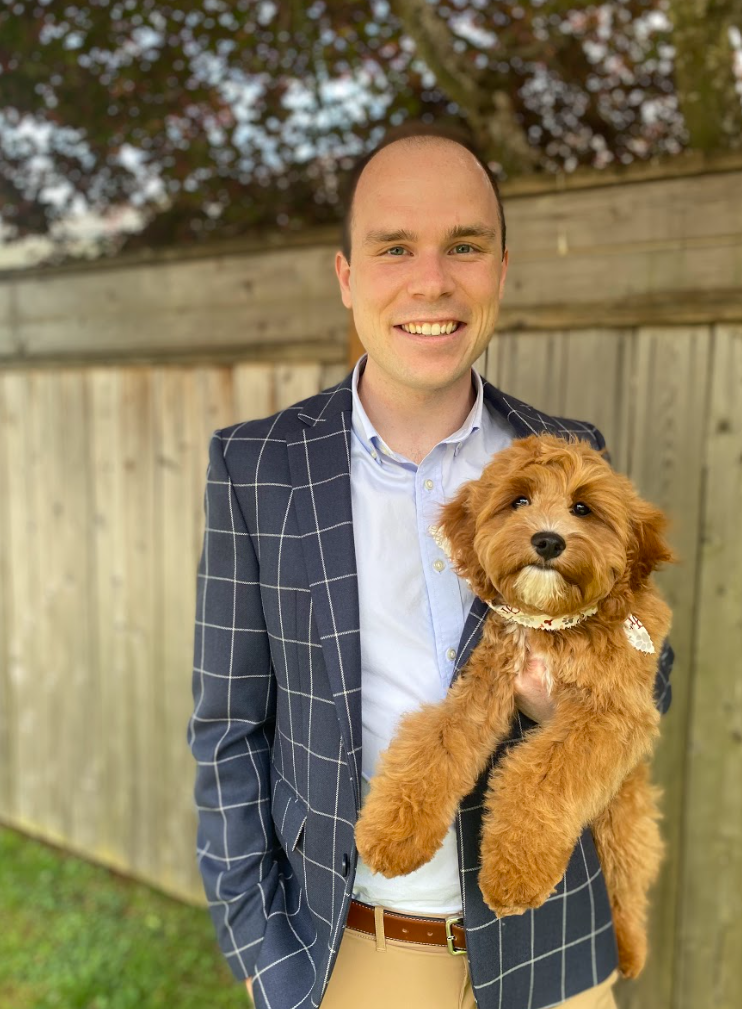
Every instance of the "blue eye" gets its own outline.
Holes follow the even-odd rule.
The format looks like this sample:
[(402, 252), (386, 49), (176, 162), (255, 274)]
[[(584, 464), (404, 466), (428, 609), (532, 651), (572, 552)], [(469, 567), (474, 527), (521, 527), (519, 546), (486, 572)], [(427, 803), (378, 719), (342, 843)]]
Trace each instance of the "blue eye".
[(393, 247), (385, 251), (388, 253), (393, 253), (398, 250), (403, 252), (406, 251), (402, 248), (404, 247), (396, 246), (398, 247)]
[(474, 246), (469, 243), (461, 243), (454, 247), (456, 250), (460, 250), (462, 248), (468, 249), (470, 251), (475, 251)]
[(514, 500), (511, 505), (514, 510), (522, 506), (530, 505), (530, 500), (524, 496), (520, 496)]

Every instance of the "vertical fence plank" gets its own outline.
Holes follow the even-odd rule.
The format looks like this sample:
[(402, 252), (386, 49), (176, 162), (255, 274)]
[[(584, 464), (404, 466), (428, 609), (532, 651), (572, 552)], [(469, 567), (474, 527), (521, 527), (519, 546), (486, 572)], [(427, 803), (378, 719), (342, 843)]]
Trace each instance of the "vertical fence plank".
[[(161, 834), (163, 811), (159, 805), (159, 778), (162, 772), (162, 682), (156, 675), (160, 637), (157, 619), (158, 598), (162, 591), (155, 592), (155, 580), (159, 565), (160, 544), (155, 535), (154, 519), (156, 487), (155, 446), (153, 426), (153, 370), (131, 366), (124, 370), (122, 386), (122, 450), (125, 472), (123, 487), (123, 532), (126, 558), (124, 591), (126, 627), (124, 641), (126, 661), (125, 674), (129, 681), (129, 743), (132, 760), (131, 775), (137, 783), (132, 799), (131, 862), (138, 872), (150, 878), (158, 877), (160, 859), (159, 839)], [(125, 787), (128, 772), (120, 783)]]
[(199, 405), (198, 415), (202, 422), (201, 439), (204, 466), (202, 484), (205, 479), (210, 439), (213, 432), (231, 424), (240, 419), (237, 415), (235, 396), (234, 371), (229, 367), (200, 368), (197, 379), (197, 401)]
[(46, 482), (39, 442), (43, 410), (37, 374), (20, 372), (8, 377), (6, 389), (14, 434), (8, 445), (9, 470), (16, 476), (10, 488), (9, 501), (13, 537), (9, 547), (11, 563), (12, 623), (10, 636), (11, 648), (11, 676), (18, 715), (16, 727), (17, 810), (20, 825), (32, 830), (39, 824), (52, 828), (54, 820), (54, 810), (47, 812), (47, 803), (49, 766), (42, 757), (47, 724), (47, 701), (43, 688), (39, 687), (38, 678), (44, 667), (40, 659), (40, 556), (44, 545), (40, 542), (39, 499)]
[(124, 593), (126, 553), (123, 531), (123, 484), (126, 470), (122, 451), (121, 372), (114, 368), (97, 367), (90, 370), (88, 377), (90, 399), (91, 477), (93, 512), (92, 533), (94, 584), (97, 601), (92, 632), (92, 648), (99, 693), (99, 720), (91, 727), (91, 734), (102, 756), (101, 774), (103, 795), (98, 808), (96, 854), (107, 863), (122, 869), (128, 866), (133, 825), (130, 813), (130, 796), (127, 792), (127, 769), (131, 769), (132, 757), (128, 732), (130, 680), (123, 646), (126, 622)]
[(195, 381), (192, 371), (180, 368), (158, 369), (155, 378), (155, 443), (157, 447), (158, 490), (156, 514), (156, 536), (160, 544), (157, 583), (159, 587), (159, 635), (161, 643), (160, 662), (152, 674), (162, 682), (162, 720), (160, 731), (162, 746), (159, 802), (166, 811), (160, 834), (161, 859), (159, 869), (160, 882), (168, 889), (176, 888), (185, 870), (195, 859), (195, 814), (192, 795), (192, 775), (184, 773), (187, 766), (187, 721), (192, 708), (191, 671), (193, 656), (192, 626), (195, 609), (195, 571), (192, 544), (193, 513), (190, 507), (191, 460), (195, 449)]
[(17, 720), (19, 716), (13, 675), (18, 671), (14, 655), (15, 642), (13, 575), (11, 544), (13, 540), (12, 512), (18, 510), (12, 508), (11, 498), (17, 493), (17, 476), (11, 469), (12, 442), (17, 438), (18, 413), (14, 403), (14, 384), (17, 385), (17, 377), (13, 372), (0, 375), (0, 487), (4, 488), (0, 496), (0, 815), (10, 818), (18, 816), (17, 776)]
[(355, 361), (352, 367), (345, 364), (326, 364), (321, 367), (320, 389), (325, 389), (334, 386), (342, 381), (355, 365)]
[(53, 571), (56, 593), (56, 608), (48, 615), (49, 666), (59, 663), (59, 679), (55, 693), (54, 737), (62, 774), (70, 786), (68, 793), (59, 795), (65, 836), (84, 851), (96, 843), (97, 805), (101, 798), (102, 754), (91, 738), (90, 729), (99, 717), (98, 704), (99, 677), (91, 659), (91, 626), (95, 617), (96, 597), (92, 584), (92, 545), (90, 510), (90, 473), (88, 413), (85, 375), (77, 369), (64, 369), (56, 376), (50, 375), (50, 386), (57, 391), (47, 423), (49, 432), (55, 429), (61, 433), (55, 452), (49, 440), (48, 470), (52, 485), (48, 497), (53, 519), (48, 535), (49, 550), (55, 546), (56, 560)]
[(284, 409), (301, 400), (319, 391), (323, 367), (319, 364), (310, 362), (298, 364), (276, 364), (276, 409)]
[[(45, 833), (55, 840), (69, 837), (71, 825), (69, 815), (71, 800), (68, 760), (69, 747), (64, 737), (64, 721), (67, 714), (67, 700), (74, 696), (72, 684), (65, 697), (65, 681), (70, 675), (70, 646), (63, 583), (65, 508), (65, 419), (61, 409), (61, 375), (52, 376), (45, 369), (32, 375), (38, 390), (37, 407), (29, 420), (36, 432), (36, 450), (39, 455), (38, 482), (33, 489), (38, 494), (36, 516), (37, 523), (39, 594), (36, 601), (38, 625), (36, 634), (37, 666), (35, 674), (36, 686), (43, 698), (43, 730), (37, 741), (36, 761), (44, 770)], [(48, 771), (54, 767), (54, 777), (67, 782), (68, 794), (56, 787)]]
[(276, 365), (272, 363), (261, 365), (237, 365), (233, 372), (234, 396), (234, 411), (233, 422), (271, 416), (277, 410), (276, 397)]
[(580, 330), (570, 333), (565, 333), (560, 341), (563, 358), (561, 370), (563, 385), (558, 413), (595, 424), (604, 435), (614, 467), (622, 454), (620, 439), (622, 429), (621, 414), (626, 407), (627, 399), (622, 393), (621, 380), (623, 376), (622, 359), (625, 352), (626, 334), (615, 330)]
[(676, 1009), (688, 1009), (702, 1005), (722, 1009), (736, 1009), (742, 1002), (742, 916), (739, 909), (742, 890), (742, 702), (742, 544), (739, 519), (742, 514), (742, 327), (720, 326), (716, 329), (712, 381), (706, 436), (706, 465), (695, 634), (695, 674), (691, 708), (682, 895), (682, 928), (677, 949)]

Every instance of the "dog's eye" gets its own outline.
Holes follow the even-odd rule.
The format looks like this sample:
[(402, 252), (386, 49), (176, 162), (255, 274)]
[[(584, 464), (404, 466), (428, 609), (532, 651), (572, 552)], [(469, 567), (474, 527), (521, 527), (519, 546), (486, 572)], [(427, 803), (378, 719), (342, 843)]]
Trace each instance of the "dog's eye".
[(530, 505), (530, 500), (524, 496), (520, 496), (512, 502), (512, 508), (516, 509), (522, 506)]
[(573, 506), (571, 510), (574, 515), (581, 516), (585, 516), (591, 513), (591, 509), (585, 504), (581, 502), (576, 502)]

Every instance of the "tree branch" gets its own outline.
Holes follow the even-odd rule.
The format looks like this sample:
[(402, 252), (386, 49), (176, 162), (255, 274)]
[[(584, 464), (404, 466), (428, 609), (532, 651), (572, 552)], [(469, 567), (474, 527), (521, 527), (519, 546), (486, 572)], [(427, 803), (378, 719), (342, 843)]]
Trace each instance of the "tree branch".
[(736, 90), (733, 69), (733, 52), (729, 37), (729, 27), (742, 27), (742, 0), (673, 0), (669, 14), (674, 26), (672, 41), (676, 48), (675, 75), (679, 106), (686, 122), (691, 147), (706, 152), (741, 149), (742, 145), (742, 107)]
[(530, 171), (537, 159), (537, 151), (530, 146), (522, 127), (515, 117), (512, 97), (504, 87), (492, 91), (482, 87), (476, 70), (454, 49), (452, 36), (448, 27), (426, 0), (392, 0), (393, 8), (409, 37), (415, 42), (418, 54), (434, 75), (439, 86), (460, 108), (471, 127), (487, 159), (498, 161), (509, 175)]

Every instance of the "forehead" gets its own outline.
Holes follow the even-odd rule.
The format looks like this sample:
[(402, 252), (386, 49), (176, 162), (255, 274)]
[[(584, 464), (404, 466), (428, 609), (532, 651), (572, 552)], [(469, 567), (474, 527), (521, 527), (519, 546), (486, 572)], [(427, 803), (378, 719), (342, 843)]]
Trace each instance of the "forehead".
[(353, 202), (352, 227), (355, 234), (361, 236), (369, 230), (389, 230), (403, 228), (413, 232), (447, 231), (463, 223), (478, 222), (496, 227), (498, 223), (497, 203), (491, 183), (482, 167), (466, 149), (455, 143), (434, 139), (423, 143), (413, 144), (403, 141), (396, 142), (383, 149), (370, 160), (358, 180)]
[(494, 456), (491, 468), (491, 480), (497, 483), (516, 483), (537, 493), (572, 493), (578, 490), (582, 493), (606, 493), (614, 489), (618, 491), (615, 475), (604, 461), (585, 454), (579, 450), (572, 452), (552, 452), (547, 458), (524, 451), (520, 452), (516, 446), (509, 456)]

